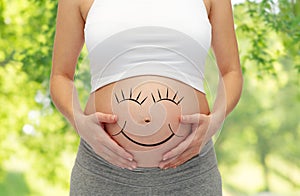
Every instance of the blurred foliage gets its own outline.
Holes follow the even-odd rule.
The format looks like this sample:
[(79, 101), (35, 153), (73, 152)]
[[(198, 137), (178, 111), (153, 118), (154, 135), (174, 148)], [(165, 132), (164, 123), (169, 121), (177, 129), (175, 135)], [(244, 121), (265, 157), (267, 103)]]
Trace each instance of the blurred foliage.
[[(72, 165), (64, 160), (70, 153), (74, 153), (78, 139), (67, 122), (54, 108), (50, 100), (48, 86), (51, 67), (51, 59), (57, 3), (56, 1), (40, 1), (0, 0), (0, 102), (1, 106), (0, 115), (1, 130), (0, 135), (0, 185), (2, 180), (11, 180), (11, 173), (6, 168), (13, 170), (24, 172), (24, 180), (28, 181), (30, 192), (39, 191), (34, 184), (39, 184), (39, 181), (44, 181), (50, 184), (55, 185), (64, 189), (68, 188), (69, 165)], [(14, 189), (7, 192), (14, 191), (19, 191)], [(9, 195), (20, 195), (16, 193)]]
[[(257, 189), (257, 191), (268, 191), (281, 190), (271, 182), (273, 177), (288, 184), (289, 190), (300, 190), (300, 149), (297, 145), (300, 134), (299, 114), (300, 108), (299, 68), (300, 62), (300, 1), (293, 2), (285, 0), (276, 2), (263, 0), (259, 3), (249, 1), (235, 6), (234, 13), (236, 29), (238, 38), (241, 57), (241, 62), (244, 71), (245, 87), (242, 98), (237, 108), (229, 118), (225, 124), (224, 129), (218, 144), (217, 150), (219, 156), (220, 164), (226, 164), (226, 168), (235, 166), (234, 163), (250, 157), (260, 165), (262, 174), (262, 184)], [(284, 169), (278, 166), (278, 161), (272, 162), (275, 159), (280, 159), (289, 167)], [(244, 187), (234, 187), (238, 190)]]
[[(273, 179), (283, 183), (291, 192), (300, 189), (300, 149), (297, 144), (300, 137), (300, 127), (299, 123), (300, 99), (299, 77), (300, 69), (300, 1), (296, 0), (263, 0), (258, 3), (251, 1), (236, 5), (234, 9), (236, 28), (245, 80), (244, 92), (238, 107), (228, 118), (216, 143), (218, 158), (223, 175), (224, 187), (233, 192), (244, 193), (264, 191), (280, 191), (281, 187), (276, 186)], [(48, 89), (57, 5), (57, 1), (35, 0), (0, 0), (0, 102), (1, 106), (0, 115), (0, 195), (56, 195), (67, 194), (69, 183), (70, 169), (73, 164), (78, 141), (78, 137), (62, 116), (54, 107), (51, 102)], [(232, 172), (242, 160), (253, 162), (259, 167), (260, 175), (259, 185), (250, 189), (243, 185), (231, 181)], [(84, 50), (80, 59), (76, 73), (76, 82), (83, 104), (91, 86), (86, 82), (89, 78), (88, 61)]]

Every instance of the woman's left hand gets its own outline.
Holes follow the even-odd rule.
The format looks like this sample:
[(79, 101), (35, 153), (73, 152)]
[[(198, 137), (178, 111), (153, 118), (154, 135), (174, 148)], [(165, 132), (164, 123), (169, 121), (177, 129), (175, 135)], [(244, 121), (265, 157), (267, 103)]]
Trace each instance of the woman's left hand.
[(192, 124), (192, 130), (191, 134), (186, 137), (181, 143), (171, 150), (164, 154), (163, 159), (158, 166), (162, 169), (175, 168), (180, 165), (189, 160), (193, 157), (199, 154), (202, 148), (211, 138), (218, 130), (222, 124), (224, 118), (216, 118), (216, 115), (210, 114), (209, 115), (197, 113), (190, 115), (184, 115), (180, 117), (180, 122), (184, 124)]

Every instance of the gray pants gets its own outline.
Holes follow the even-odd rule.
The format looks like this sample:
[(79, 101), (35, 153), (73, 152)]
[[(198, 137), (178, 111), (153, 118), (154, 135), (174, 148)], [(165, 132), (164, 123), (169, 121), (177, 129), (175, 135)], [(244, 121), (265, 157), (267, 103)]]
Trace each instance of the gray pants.
[(212, 142), (209, 142), (202, 151), (206, 151), (188, 161), (174, 169), (173, 168), (165, 170), (157, 168), (138, 168), (132, 171), (126, 169), (122, 169), (109, 163), (94, 153), (90, 146), (85, 141), (81, 140), (75, 164), (73, 168), (71, 177), (70, 196), (107, 196), (111, 195), (120, 196), (150, 196), (154, 195), (187, 196), (218, 196), (222, 195), (222, 188), (221, 177), (217, 166), (217, 162)]

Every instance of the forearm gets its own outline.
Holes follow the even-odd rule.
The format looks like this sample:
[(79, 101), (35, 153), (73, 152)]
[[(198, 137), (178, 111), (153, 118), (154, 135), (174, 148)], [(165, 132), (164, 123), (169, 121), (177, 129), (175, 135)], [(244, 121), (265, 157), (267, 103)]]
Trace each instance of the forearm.
[(215, 113), (219, 115), (217, 116), (223, 116), (224, 118), (234, 109), (238, 102), (240, 98), (242, 90), (243, 83), (243, 79), (242, 74), (240, 69), (230, 71), (220, 76), (217, 95), (213, 106), (212, 113)]
[(241, 70), (236, 70), (238, 71), (232, 71), (223, 76), (224, 84), (226, 94), (225, 99), (226, 97), (226, 116), (235, 108), (240, 99), (242, 91), (243, 83), (243, 79), (242, 75)]
[(50, 93), (52, 100), (56, 107), (65, 117), (71, 124), (75, 129), (75, 114), (83, 114), (83, 112), (80, 106), (80, 105), (76, 88), (74, 84), (74, 81), (65, 76), (57, 74), (52, 74), (50, 80)]

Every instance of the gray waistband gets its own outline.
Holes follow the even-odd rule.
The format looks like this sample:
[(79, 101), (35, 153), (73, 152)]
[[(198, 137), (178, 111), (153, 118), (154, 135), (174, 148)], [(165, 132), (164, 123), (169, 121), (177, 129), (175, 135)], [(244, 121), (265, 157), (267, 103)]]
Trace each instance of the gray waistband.
[(202, 151), (205, 152), (203, 155), (194, 157), (185, 163), (181, 165), (174, 169), (173, 168), (169, 169), (163, 170), (159, 168), (139, 168), (133, 171), (125, 169), (120, 168), (111, 164), (96, 154), (94, 152), (88, 144), (83, 140), (81, 140), (76, 160), (76, 164), (90, 174), (93, 175), (117, 182), (123, 183), (130, 184), (134, 186), (144, 186), (143, 182), (147, 182), (147, 186), (151, 185), (154, 186), (161, 185), (161, 182), (165, 182), (167, 184), (175, 183), (179, 181), (178, 180), (182, 181), (201, 175), (217, 165), (217, 162), (213, 145), (208, 143)]

